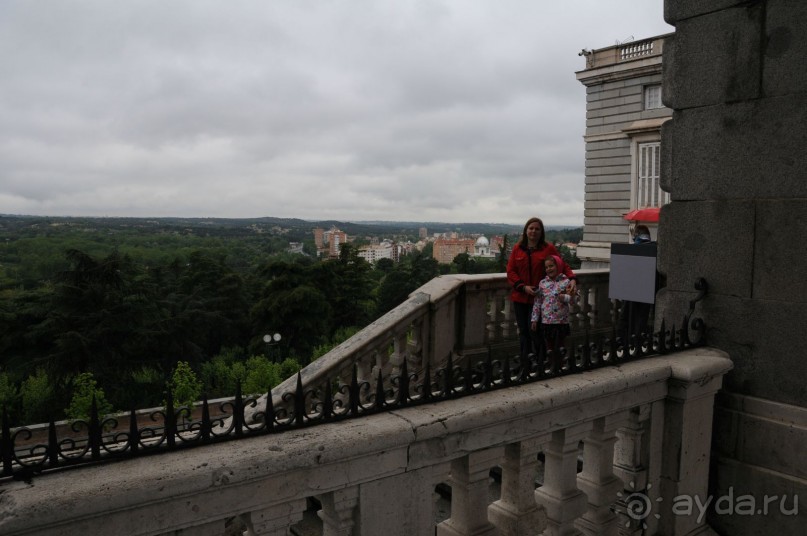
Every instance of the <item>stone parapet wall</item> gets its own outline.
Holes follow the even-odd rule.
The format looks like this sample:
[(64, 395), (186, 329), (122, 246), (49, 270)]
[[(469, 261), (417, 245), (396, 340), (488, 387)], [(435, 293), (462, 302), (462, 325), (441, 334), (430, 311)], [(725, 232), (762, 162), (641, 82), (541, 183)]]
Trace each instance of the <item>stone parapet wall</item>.
[[(525, 529), (555, 533), (612, 533), (625, 522), (611, 511), (620, 497), (645, 489), (653, 498), (706, 493), (708, 465), (702, 463), (703, 453), (709, 450), (712, 400), (731, 364), (721, 352), (702, 347), (671, 356), (646, 359), (566, 377), (475, 395), (471, 404), (468, 398), (408, 408), (360, 419), (126, 461), (36, 476), (30, 482), (12, 481), (0, 485), (0, 532), (5, 536), (83, 536), (87, 534), (167, 535), (284, 534), (301, 520), (312, 499), (317, 499), (323, 534), (410, 536), (440, 534), (523, 534)], [(708, 528), (694, 515), (677, 515), (662, 507), (645, 521), (663, 534), (690, 535)], [(448, 482), (452, 490), (451, 517), (435, 526), (435, 485)], [(490, 468), (502, 467), (501, 496), (491, 504), (487, 494)], [(535, 490), (537, 452), (545, 453), (543, 485)], [(583, 471), (578, 474), (579, 443), (583, 442)]]

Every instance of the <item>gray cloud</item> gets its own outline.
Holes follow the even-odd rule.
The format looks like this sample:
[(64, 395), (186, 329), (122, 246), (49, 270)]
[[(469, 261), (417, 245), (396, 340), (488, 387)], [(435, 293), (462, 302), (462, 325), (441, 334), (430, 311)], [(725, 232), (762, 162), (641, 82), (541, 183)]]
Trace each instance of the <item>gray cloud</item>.
[(638, 39), (673, 30), (662, 21), (663, 0), (571, 0), (566, 2), (434, 0), (389, 1), (279, 0), (275, 2), (191, 0), (170, 2), (83, 0), (7, 0), (0, 5), (0, 169), (0, 212), (19, 214), (151, 216), (298, 217), (310, 219), (522, 222), (529, 215), (540, 214), (548, 224), (582, 225), (585, 92), (573, 74), (584, 66), (578, 50), (603, 47), (633, 36)]

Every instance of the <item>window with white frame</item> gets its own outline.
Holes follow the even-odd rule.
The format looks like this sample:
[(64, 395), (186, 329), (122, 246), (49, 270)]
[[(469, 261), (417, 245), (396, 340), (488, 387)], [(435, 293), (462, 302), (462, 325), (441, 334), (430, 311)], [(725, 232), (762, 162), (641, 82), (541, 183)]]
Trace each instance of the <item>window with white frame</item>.
[(660, 83), (655, 85), (649, 85), (644, 87), (644, 108), (647, 110), (661, 108), (663, 107), (661, 96), (661, 87)]
[(636, 188), (636, 208), (659, 207), (669, 202), (669, 193), (662, 191), (660, 184), (660, 142), (638, 143), (637, 181)]

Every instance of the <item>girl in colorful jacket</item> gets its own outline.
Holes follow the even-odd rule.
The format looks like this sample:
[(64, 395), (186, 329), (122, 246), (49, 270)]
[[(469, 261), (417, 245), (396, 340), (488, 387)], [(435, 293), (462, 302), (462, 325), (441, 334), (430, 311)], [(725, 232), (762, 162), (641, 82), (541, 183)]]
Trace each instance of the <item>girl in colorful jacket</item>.
[(553, 361), (552, 370), (556, 372), (561, 370), (562, 366), (561, 348), (563, 348), (565, 339), (570, 333), (569, 317), (570, 313), (570, 304), (573, 300), (576, 293), (571, 286), (571, 281), (562, 271), (565, 264), (559, 256), (551, 255), (544, 260), (546, 277), (540, 281), (531, 316), (531, 329), (536, 332), (540, 324), (546, 350)]

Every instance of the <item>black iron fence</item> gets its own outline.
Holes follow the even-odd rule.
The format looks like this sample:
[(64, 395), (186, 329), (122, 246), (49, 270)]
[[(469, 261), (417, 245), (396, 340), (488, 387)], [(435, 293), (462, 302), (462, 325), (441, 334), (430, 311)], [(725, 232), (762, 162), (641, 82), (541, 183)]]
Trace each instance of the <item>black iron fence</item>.
[(661, 322), (658, 332), (618, 333), (615, 326), (608, 335), (584, 336), (573, 348), (561, 349), (558, 356), (540, 351), (523, 359), (517, 356), (494, 359), (490, 350), (486, 357), (455, 362), (449, 354), (445, 366), (433, 371), (427, 363), (422, 370), (410, 371), (405, 359), (398, 373), (384, 378), (380, 372), (372, 382), (360, 380), (355, 365), (350, 382), (344, 382), (335, 377), (315, 386), (305, 386), (298, 372), (296, 390), (258, 398), (241, 396), (240, 385), (233, 400), (217, 404), (214, 408), (203, 397), (200, 414), (189, 407), (174, 407), (172, 393), (167, 392), (166, 407), (148, 415), (151, 424), (142, 426), (136, 412), (112, 417), (101, 417), (94, 402), (89, 419), (72, 422), (67, 430), (60, 428), (52, 421), (48, 424), (47, 439), (32, 442), (33, 434), (29, 427), (11, 428), (4, 408), (2, 418), (2, 434), (0, 438), (0, 481), (9, 478), (29, 480), (39, 473), (90, 464), (97, 464), (265, 434), (276, 434), (288, 430), (368, 415), (414, 405), (437, 402), (614, 365), (646, 357), (677, 352), (705, 344), (706, 327), (701, 319), (692, 319), (695, 303), (703, 297), (706, 287), (702, 281), (701, 294), (692, 302), (679, 327)]

